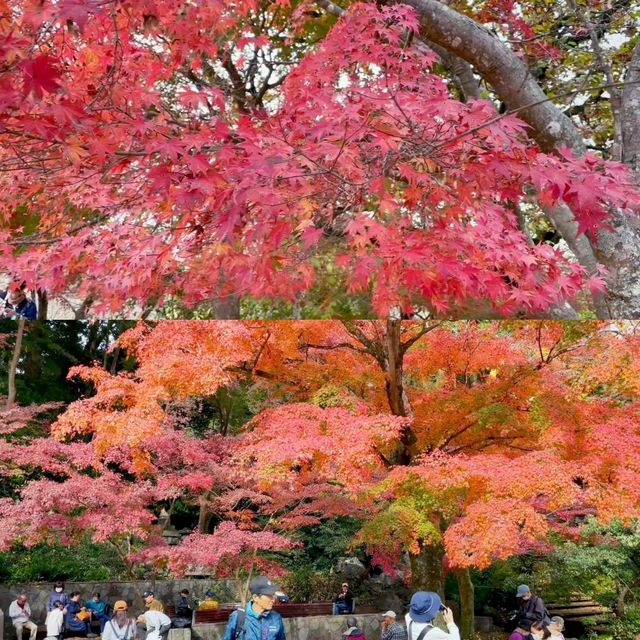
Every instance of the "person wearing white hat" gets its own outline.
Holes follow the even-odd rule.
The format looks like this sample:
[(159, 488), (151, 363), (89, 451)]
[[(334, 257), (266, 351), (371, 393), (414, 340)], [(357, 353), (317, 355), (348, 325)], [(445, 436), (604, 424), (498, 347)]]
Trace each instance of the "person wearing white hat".
[[(413, 594), (408, 612), (405, 617), (408, 633), (408, 640), (460, 640), (459, 630), (453, 619), (453, 611), (442, 604), (439, 594), (433, 592), (420, 591)], [(433, 625), (433, 620), (440, 611), (448, 628), (448, 633)]]
[(381, 640), (407, 640), (407, 634), (405, 629), (396, 619), (396, 613), (392, 609), (382, 614), (383, 619)]
[(564, 619), (559, 616), (554, 616), (550, 618), (550, 622), (548, 628), (551, 634), (550, 640), (564, 640), (563, 629), (564, 631)]

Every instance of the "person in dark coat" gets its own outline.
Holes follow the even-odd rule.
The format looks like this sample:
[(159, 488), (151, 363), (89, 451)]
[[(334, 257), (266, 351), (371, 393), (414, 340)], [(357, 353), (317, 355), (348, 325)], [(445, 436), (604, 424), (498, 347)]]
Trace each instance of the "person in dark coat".
[(520, 584), (517, 590), (516, 597), (521, 599), (521, 605), (518, 614), (519, 620), (525, 620), (531, 623), (545, 621), (546, 609), (542, 598), (532, 593), (528, 585)]
[(353, 593), (349, 590), (349, 586), (346, 582), (341, 585), (341, 591), (336, 596), (333, 601), (334, 609), (334, 614), (338, 615), (345, 614), (353, 613)]

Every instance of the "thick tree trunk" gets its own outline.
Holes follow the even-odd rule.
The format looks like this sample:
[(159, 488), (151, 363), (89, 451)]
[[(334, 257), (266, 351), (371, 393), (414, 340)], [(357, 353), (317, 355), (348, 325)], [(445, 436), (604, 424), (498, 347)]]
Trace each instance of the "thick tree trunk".
[(48, 296), (46, 291), (38, 288), (37, 293), (37, 321), (46, 321), (48, 314)]
[(385, 389), (389, 404), (390, 409), (392, 414), (398, 416), (407, 416), (407, 410), (405, 404), (403, 384), (403, 359), (401, 351), (401, 321), (390, 319), (387, 321), (386, 334), (386, 350), (387, 363), (385, 374)]
[(216, 319), (240, 319), (240, 297), (232, 295), (214, 300), (213, 307), (214, 315)]
[(621, 111), (622, 123), (622, 161), (626, 164), (635, 172), (640, 172), (640, 40), (635, 46), (630, 63), (625, 76), (625, 84), (622, 94), (622, 107)]
[(411, 576), (411, 585), (414, 590), (425, 590), (437, 592), (444, 599), (444, 578), (443, 567), (444, 549), (439, 545), (425, 545), (421, 547), (420, 553), (416, 555), (410, 554)]
[(629, 586), (623, 585), (619, 582), (616, 582), (616, 597), (615, 612), (618, 617), (620, 617), (624, 615), (626, 609), (625, 600), (630, 590)]
[(460, 615), (460, 630), (462, 640), (472, 640), (474, 632), (474, 588), (469, 569), (456, 570), (456, 576), (460, 597), (461, 610)]
[(203, 534), (209, 533), (209, 525), (212, 517), (206, 499), (201, 498), (199, 503), (198, 526), (198, 533)]
[[(405, 352), (402, 342), (402, 325), (399, 319), (387, 319), (384, 349), (385, 355), (384, 371), (385, 375), (385, 389), (392, 414), (403, 417), (412, 416), (412, 410), (403, 383), (403, 365)], [(416, 441), (415, 433), (410, 426), (406, 426), (401, 433), (400, 440), (402, 447), (397, 457), (394, 461), (397, 464), (410, 464), (413, 456), (412, 448)]]
[(640, 318), (640, 216), (636, 214), (630, 216), (618, 211), (612, 213), (609, 223), (612, 227), (613, 231), (603, 230), (599, 232), (596, 253), (599, 261), (607, 270), (607, 278), (608, 288), (605, 302), (608, 308), (608, 314), (604, 317), (629, 319), (634, 318)]
[(12, 358), (9, 366), (8, 379), (8, 392), (6, 405), (8, 409), (15, 404), (16, 396), (16, 374), (21, 352), (25, 325), (25, 318), (18, 318), (18, 328)]

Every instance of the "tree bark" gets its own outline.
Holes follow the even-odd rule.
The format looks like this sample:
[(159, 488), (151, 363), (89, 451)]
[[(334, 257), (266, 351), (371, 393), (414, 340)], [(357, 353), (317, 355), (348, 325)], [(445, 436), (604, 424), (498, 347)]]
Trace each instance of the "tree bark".
[(405, 403), (403, 383), (403, 355), (401, 352), (401, 320), (389, 319), (387, 323), (385, 341), (386, 339), (386, 348), (385, 389), (389, 404), (390, 409), (392, 414), (398, 416), (407, 416), (407, 409)]
[(427, 39), (442, 47), (471, 64), (475, 69), (493, 88), (509, 109), (522, 109), (518, 115), (531, 126), (532, 136), (543, 150), (550, 151), (559, 146), (568, 146), (578, 153), (585, 151), (584, 141), (571, 120), (549, 101), (527, 67), (513, 51), (480, 25), (437, 0), (401, 0), (403, 4), (411, 5), (421, 17), (421, 31)]
[(16, 396), (16, 374), (21, 352), (25, 325), (25, 319), (22, 317), (17, 320), (18, 328), (12, 358), (9, 366), (8, 379), (8, 392), (6, 405), (8, 409), (15, 404)]
[(38, 288), (37, 293), (37, 321), (46, 321), (48, 314), (48, 296), (46, 291)]
[[(582, 137), (569, 118), (548, 99), (526, 66), (508, 46), (472, 20), (436, 0), (401, 0), (416, 10), (421, 18), (421, 32), (431, 41), (468, 62), (494, 90), (510, 110), (517, 109), (520, 117), (530, 125), (530, 134), (544, 152), (549, 152), (566, 145), (577, 154), (584, 154), (585, 146)], [(627, 318), (640, 317), (640, 225), (636, 217), (619, 212), (612, 214), (612, 231), (601, 230), (595, 243), (584, 236), (577, 236), (577, 223), (572, 211), (563, 205), (548, 211), (548, 215), (579, 261), (589, 274), (594, 274), (594, 266), (602, 265), (607, 271), (607, 293), (603, 301), (596, 300), (595, 309), (598, 317)], [(640, 145), (640, 109), (640, 87), (628, 84), (623, 91), (622, 108), (623, 132), (623, 159), (632, 169), (638, 166)], [(636, 45), (626, 79), (633, 82), (640, 79), (640, 45)]]
[(474, 586), (471, 577), (469, 568), (456, 571), (456, 576), (460, 597), (461, 610), (460, 615), (460, 632), (462, 640), (472, 640), (474, 633)]
[(625, 76), (625, 83), (622, 94), (622, 161), (626, 164), (635, 172), (640, 171), (640, 40), (634, 48), (631, 60)]
[(216, 299), (213, 303), (213, 308), (215, 319), (240, 319), (240, 297), (231, 295)]
[(418, 555), (410, 554), (411, 576), (411, 585), (414, 590), (425, 590), (437, 592), (444, 600), (444, 577), (443, 566), (444, 550), (441, 545), (422, 545)]
[(625, 601), (626, 597), (631, 589), (626, 585), (621, 584), (619, 581), (616, 581), (616, 597), (615, 612), (618, 617), (624, 616), (626, 610)]

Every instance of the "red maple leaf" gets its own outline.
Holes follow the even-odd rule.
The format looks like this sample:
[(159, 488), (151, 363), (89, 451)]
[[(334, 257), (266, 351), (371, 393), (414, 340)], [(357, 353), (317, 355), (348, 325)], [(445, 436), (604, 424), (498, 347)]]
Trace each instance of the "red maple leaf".
[(23, 92), (25, 96), (33, 92), (37, 98), (41, 99), (45, 92), (53, 93), (57, 91), (60, 86), (60, 74), (55, 65), (55, 59), (50, 56), (42, 55), (35, 58), (24, 60), (20, 65), (23, 72)]

